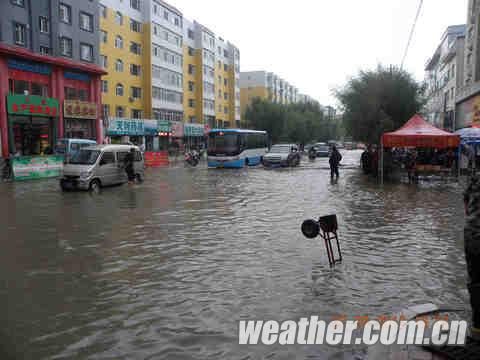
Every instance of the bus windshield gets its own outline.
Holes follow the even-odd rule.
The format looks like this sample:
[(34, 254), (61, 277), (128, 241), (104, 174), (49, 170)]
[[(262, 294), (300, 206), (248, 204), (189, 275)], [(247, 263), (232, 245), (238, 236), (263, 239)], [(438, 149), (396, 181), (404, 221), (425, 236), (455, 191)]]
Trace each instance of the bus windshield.
[(95, 163), (101, 151), (97, 150), (91, 150), (83, 149), (75, 153), (70, 162), (70, 164), (85, 165), (91, 165)]
[(218, 155), (220, 154), (225, 155), (238, 155), (239, 151), (239, 138), (238, 134), (234, 133), (225, 133), (220, 132), (216, 133), (210, 133), (208, 141), (208, 155)]

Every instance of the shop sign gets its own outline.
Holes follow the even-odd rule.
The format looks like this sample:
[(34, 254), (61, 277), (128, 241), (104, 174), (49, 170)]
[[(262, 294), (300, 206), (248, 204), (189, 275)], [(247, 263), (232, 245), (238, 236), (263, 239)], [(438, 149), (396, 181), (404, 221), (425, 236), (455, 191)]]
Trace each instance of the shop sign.
[(53, 98), (49, 98), (33, 95), (7, 95), (7, 111), (9, 114), (20, 115), (42, 116), (49, 117), (54, 117), (58, 116), (59, 106), (58, 100)]
[(171, 125), (170, 121), (166, 120), (157, 120), (157, 132), (163, 132), (170, 133), (171, 131)]
[(51, 73), (51, 67), (48, 65), (32, 62), (23, 61), (14, 59), (10, 59), (8, 60), (7, 61), (7, 66), (12, 69), (30, 72), (46, 75), (50, 75)]
[(188, 123), (184, 125), (184, 136), (189, 137), (203, 137), (204, 135), (204, 125), (200, 124), (188, 124)]
[(110, 120), (109, 125), (107, 131), (107, 136), (123, 136), (121, 135), (130, 136), (157, 136), (157, 124), (155, 120), (134, 119), (114, 118)]
[(49, 156), (16, 157), (11, 160), (14, 180), (27, 180), (54, 177), (60, 176), (62, 171), (64, 158), (60, 156), (53, 155)]
[(64, 100), (64, 116), (69, 118), (90, 119), (97, 119), (97, 106), (95, 103), (78, 101)]
[(72, 80), (78, 80), (86, 82), (89, 82), (90, 80), (90, 76), (87, 74), (65, 71), (64, 74), (64, 78)]

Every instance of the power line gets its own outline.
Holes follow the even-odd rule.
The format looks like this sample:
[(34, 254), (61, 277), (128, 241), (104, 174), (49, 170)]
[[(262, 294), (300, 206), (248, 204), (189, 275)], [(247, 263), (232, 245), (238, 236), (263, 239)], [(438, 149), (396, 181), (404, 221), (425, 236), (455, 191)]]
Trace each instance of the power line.
[(419, 16), (422, 8), (423, 2), (423, 0), (420, 0), (419, 6), (417, 11), (415, 19), (411, 29), (408, 41), (406, 47), (405, 51), (401, 64), (401, 69), (403, 69), (404, 63), (407, 56), (408, 52), (414, 33)]

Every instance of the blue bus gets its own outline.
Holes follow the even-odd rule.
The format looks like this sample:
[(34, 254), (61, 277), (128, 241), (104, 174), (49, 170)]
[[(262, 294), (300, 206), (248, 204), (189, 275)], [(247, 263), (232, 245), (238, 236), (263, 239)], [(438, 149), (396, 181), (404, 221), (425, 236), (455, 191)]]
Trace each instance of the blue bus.
[(208, 135), (208, 146), (207, 151), (209, 167), (234, 168), (241, 168), (245, 166), (254, 166), (260, 164), (268, 149), (268, 132), (262, 131), (235, 129), (212, 129)]

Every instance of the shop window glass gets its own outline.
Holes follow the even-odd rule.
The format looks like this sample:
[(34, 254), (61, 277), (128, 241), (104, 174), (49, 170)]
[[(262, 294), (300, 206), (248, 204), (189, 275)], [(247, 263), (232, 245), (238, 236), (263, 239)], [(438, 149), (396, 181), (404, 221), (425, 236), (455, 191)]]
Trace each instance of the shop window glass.
[(48, 88), (46, 85), (37, 83), (31, 83), (31, 94), (45, 97), (48, 97)]
[(53, 139), (55, 131), (54, 123), (50, 118), (30, 117), (22, 117), (18, 116), (13, 118), (10, 122), (11, 131), (13, 135), (10, 141), (10, 153), (20, 156), (39, 155), (47, 155), (53, 153)]
[(19, 80), (14, 80), (13, 83), (13, 93), (16, 94), (21, 94), (21, 95), (25, 94), (25, 91), (29, 91), (29, 84), (27, 81)]

